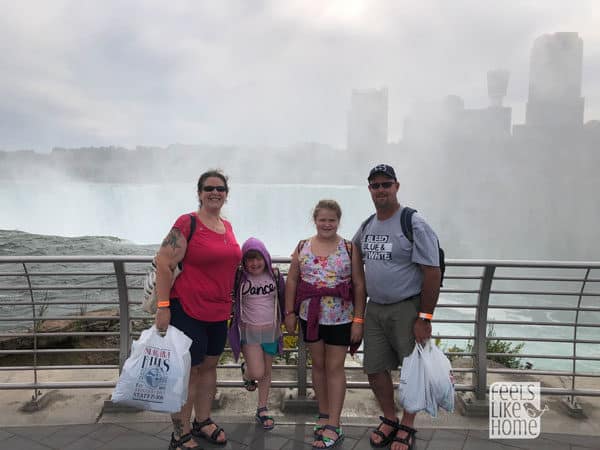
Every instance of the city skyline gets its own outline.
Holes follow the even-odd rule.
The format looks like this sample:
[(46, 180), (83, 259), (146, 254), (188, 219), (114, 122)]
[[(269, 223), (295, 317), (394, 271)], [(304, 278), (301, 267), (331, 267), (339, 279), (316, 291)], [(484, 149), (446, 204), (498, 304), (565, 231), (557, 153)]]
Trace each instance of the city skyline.
[(524, 123), (529, 75), (529, 56), (533, 40), (541, 34), (559, 31), (578, 31), (585, 42), (582, 77), (587, 104), (586, 119), (600, 117), (600, 80), (595, 75), (600, 65), (600, 35), (596, 11), (591, 1), (568, 5), (560, 1), (503, 2), (491, 8), (479, 2), (461, 0), (448, 5), (444, 2), (379, 1), (285, 2), (268, 1), (252, 6), (176, 2), (168, 6), (158, 3), (132, 2), (125, 5), (110, 2), (84, 7), (75, 2), (59, 0), (51, 5), (34, 1), (6, 5), (1, 21), (0, 36), (3, 47), (3, 74), (0, 84), (0, 149), (31, 148), (44, 153), (54, 147), (168, 145), (176, 142), (277, 147), (303, 142), (318, 142), (339, 148), (345, 146), (347, 113), (352, 89), (389, 87), (389, 141), (400, 141), (404, 120), (415, 102), (440, 99), (447, 94), (459, 95), (470, 108), (487, 104), (486, 84), (481, 82), (489, 68), (504, 68), (512, 74), (505, 104), (513, 108), (513, 123)]

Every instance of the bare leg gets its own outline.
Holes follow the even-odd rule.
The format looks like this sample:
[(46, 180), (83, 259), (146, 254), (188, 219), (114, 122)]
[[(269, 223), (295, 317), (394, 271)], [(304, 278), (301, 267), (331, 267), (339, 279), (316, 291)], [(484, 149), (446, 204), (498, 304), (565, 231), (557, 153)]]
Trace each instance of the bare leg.
[[(219, 356), (206, 356), (204, 360), (200, 365), (196, 366), (198, 370), (198, 381), (196, 385), (197, 389), (194, 402), (195, 418), (199, 423), (210, 417), (212, 402), (216, 394), (216, 385), (217, 377), (216, 368), (219, 360)], [(218, 426), (214, 424), (202, 427), (202, 431), (210, 435)], [(216, 440), (223, 441), (226, 439), (225, 433), (223, 432), (218, 435)]]
[[(338, 428), (340, 425), (340, 417), (345, 397), (346, 387), (346, 378), (344, 368), (344, 364), (347, 351), (347, 347), (331, 345), (325, 345), (325, 369), (328, 397), (328, 408), (329, 416), (328, 424)], [(331, 430), (325, 429), (322, 434), (332, 439), (338, 438), (337, 434)], [(319, 440), (312, 444), (325, 448), (325, 443)]]
[(252, 380), (260, 380), (264, 375), (265, 369), (263, 355), (264, 353), (260, 344), (243, 344), (242, 350), (246, 364), (245, 378)]
[[(396, 410), (394, 402), (394, 390), (391, 376), (389, 370), (374, 374), (368, 374), (369, 383), (382, 410), (383, 416), (392, 421), (397, 421)], [(381, 424), (380, 431), (387, 435), (394, 429), (386, 424)], [(382, 438), (378, 435), (373, 433), (371, 437), (374, 442), (377, 443), (381, 442)]]
[[(308, 343), (308, 347), (312, 358), (312, 382), (320, 413), (329, 414), (329, 406), (327, 380), (325, 369), (325, 343), (321, 340), (313, 343)], [(327, 419), (320, 419), (318, 422), (319, 425), (323, 425), (327, 423)]]
[[(197, 386), (199, 379), (198, 365), (191, 368), (188, 389), (188, 397), (186, 402), (179, 413), (172, 414), (171, 417), (173, 425), (174, 438), (178, 439), (183, 435), (190, 433), (191, 429), (190, 421), (192, 409), (194, 404), (194, 400), (197, 394)], [(184, 444), (182, 445), (185, 447), (192, 447), (198, 444), (192, 439)]]

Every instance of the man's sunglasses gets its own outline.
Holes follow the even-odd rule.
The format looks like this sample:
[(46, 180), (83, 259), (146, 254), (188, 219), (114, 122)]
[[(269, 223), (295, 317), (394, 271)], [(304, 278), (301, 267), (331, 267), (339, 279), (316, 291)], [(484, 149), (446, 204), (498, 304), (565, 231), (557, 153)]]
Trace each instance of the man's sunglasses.
[(381, 187), (385, 188), (383, 189), (388, 189), (394, 185), (394, 182), (388, 181), (389, 182), (374, 183), (370, 183), (369, 186), (370, 189), (375, 190), (379, 189)]
[(207, 186), (203, 186), (202, 190), (205, 192), (211, 192), (215, 190), (218, 192), (226, 192), (227, 188), (224, 186), (213, 186), (205, 185)]

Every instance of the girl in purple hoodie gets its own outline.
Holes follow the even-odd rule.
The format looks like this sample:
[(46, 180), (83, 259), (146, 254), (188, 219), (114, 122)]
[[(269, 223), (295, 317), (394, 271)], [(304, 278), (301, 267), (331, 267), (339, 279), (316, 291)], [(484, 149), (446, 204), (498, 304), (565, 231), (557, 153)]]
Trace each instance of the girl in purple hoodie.
[(271, 257), (264, 244), (256, 238), (249, 238), (242, 246), (242, 262), (237, 271), (233, 295), (234, 307), (229, 332), (229, 342), (236, 362), (241, 351), (246, 362), (242, 364), (242, 372), (246, 389), (253, 392), (258, 385), (258, 404), (255, 418), (267, 431), (274, 428), (274, 418), (268, 414), (267, 402), (270, 387), (273, 356), (282, 352), (283, 344), (281, 325), (285, 303), (285, 291), (284, 280), (278, 269), (272, 267)]

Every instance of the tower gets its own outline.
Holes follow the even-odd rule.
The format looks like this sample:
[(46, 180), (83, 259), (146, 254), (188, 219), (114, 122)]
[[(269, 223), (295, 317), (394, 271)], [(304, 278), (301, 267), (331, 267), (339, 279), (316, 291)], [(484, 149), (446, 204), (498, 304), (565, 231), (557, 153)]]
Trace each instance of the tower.
[(584, 100), (581, 96), (583, 49), (583, 42), (576, 32), (559, 32), (552, 34), (542, 35), (535, 40), (531, 54), (529, 92), (526, 113), (526, 127), (541, 128), (548, 130), (559, 130), (580, 128), (583, 126)]

